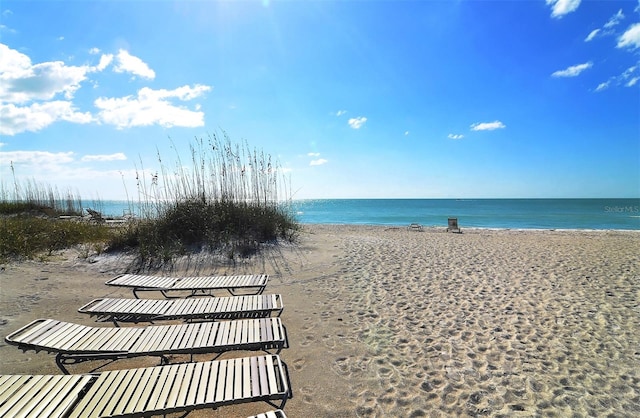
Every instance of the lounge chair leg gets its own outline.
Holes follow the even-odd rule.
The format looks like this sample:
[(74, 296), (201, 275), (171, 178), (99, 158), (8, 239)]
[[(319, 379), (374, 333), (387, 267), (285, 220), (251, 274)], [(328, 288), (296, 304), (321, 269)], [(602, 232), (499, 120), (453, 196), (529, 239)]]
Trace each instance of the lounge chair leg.
[(68, 375), (70, 374), (66, 367), (64, 365), (64, 356), (62, 353), (58, 353), (55, 358), (56, 363), (60, 369), (64, 374)]

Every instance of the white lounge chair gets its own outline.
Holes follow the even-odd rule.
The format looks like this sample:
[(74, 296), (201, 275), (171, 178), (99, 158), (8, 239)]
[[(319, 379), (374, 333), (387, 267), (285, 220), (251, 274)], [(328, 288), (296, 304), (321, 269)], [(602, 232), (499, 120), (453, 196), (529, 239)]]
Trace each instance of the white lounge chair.
[(225, 405), (259, 401), (264, 401), (276, 408), (283, 408), (291, 393), (288, 372), (285, 363), (275, 354), (231, 359), (102, 372), (97, 374), (69, 375), (0, 375), (0, 417), (92, 418), (105, 417), (137, 417), (182, 412), (187, 413), (195, 409), (216, 408)]
[(106, 298), (95, 299), (77, 310), (81, 313), (85, 313), (96, 317), (99, 322), (109, 321), (118, 322), (138, 322), (176, 319), (191, 320), (210, 320), (269, 317), (273, 315), (280, 316), (284, 308), (281, 295), (277, 294), (269, 295), (252, 295), (225, 297), (174, 299), (166, 300)]
[(6, 337), (5, 341), (25, 351), (32, 350), (56, 353), (56, 363), (64, 373), (69, 373), (64, 365), (87, 361), (104, 359), (111, 360), (143, 356), (153, 356), (160, 357), (162, 363), (168, 363), (167, 354), (190, 354), (217, 353), (218, 355), (231, 350), (274, 350), (278, 353), (288, 346), (286, 331), (279, 317), (215, 322), (202, 322), (173, 325), (159, 325), (143, 327), (93, 327), (48, 319), (35, 320)]
[(122, 274), (106, 282), (107, 285), (132, 288), (134, 296), (138, 298), (137, 292), (144, 291), (160, 291), (165, 297), (169, 298), (169, 292), (188, 292), (188, 296), (193, 296), (204, 295), (213, 296), (212, 292), (215, 290), (226, 290), (234, 296), (239, 291), (252, 294), (261, 294), (264, 290), (268, 281), (268, 275), (263, 274), (255, 275), (213, 276), (187, 277), (172, 277), (126, 274)]

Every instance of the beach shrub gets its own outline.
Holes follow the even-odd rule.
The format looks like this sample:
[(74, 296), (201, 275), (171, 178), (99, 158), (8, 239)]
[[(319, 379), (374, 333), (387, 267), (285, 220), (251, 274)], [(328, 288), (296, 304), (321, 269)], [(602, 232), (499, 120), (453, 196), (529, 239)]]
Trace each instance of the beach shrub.
[(81, 222), (62, 220), (44, 216), (35, 216), (28, 214), (17, 215), (0, 217), (0, 261), (4, 262), (13, 259), (19, 259), (23, 258), (32, 259), (42, 254), (51, 255), (56, 251), (72, 247), (78, 244), (104, 242), (109, 240), (112, 232), (108, 227)]
[[(278, 165), (272, 162), (271, 157), (245, 144), (233, 144), (225, 133), (221, 136), (213, 134), (205, 140), (197, 139), (190, 146), (190, 164), (184, 164), (181, 156), (177, 155), (175, 166), (167, 166), (159, 155), (160, 170), (150, 174), (151, 181), (147, 183), (148, 172), (137, 173), (139, 202), (135, 206), (141, 209), (139, 216), (121, 223), (84, 222), (82, 216), (82, 201), (69, 193), (62, 195), (49, 186), (34, 183), (20, 184), (14, 179), (12, 188), (3, 183), (0, 188), (0, 258), (23, 257), (32, 258), (43, 252), (49, 253), (79, 244), (105, 243), (106, 252), (127, 251), (137, 257), (132, 271), (170, 266), (177, 257), (203, 251), (222, 254), (231, 259), (250, 256), (259, 251), (262, 244), (285, 240), (293, 243), (300, 229), (288, 206), (280, 195), (284, 182)], [(73, 220), (59, 219), (59, 215), (77, 215)], [(94, 206), (100, 208), (100, 202), (94, 202)]]

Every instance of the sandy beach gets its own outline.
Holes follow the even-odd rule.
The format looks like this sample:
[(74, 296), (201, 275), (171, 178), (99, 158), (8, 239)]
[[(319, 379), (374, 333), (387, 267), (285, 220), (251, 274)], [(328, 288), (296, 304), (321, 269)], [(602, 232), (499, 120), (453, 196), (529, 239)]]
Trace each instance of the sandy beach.
[[(280, 354), (289, 367), (294, 395), (284, 407), (289, 417), (420, 417), (481, 416), (640, 417), (640, 231), (529, 231), (464, 229), (462, 234), (446, 233), (443, 228), (414, 231), (405, 228), (306, 225), (297, 246), (279, 246), (250, 261), (226, 265), (194, 264), (171, 273), (226, 274), (268, 273), (271, 277), (265, 293), (282, 293), (285, 307), (282, 317), (291, 345)], [(81, 250), (68, 250), (44, 263), (33, 261), (6, 264), (0, 274), (0, 374), (60, 374), (52, 354), (24, 352), (4, 342), (5, 336), (36, 318), (52, 318), (96, 326), (89, 316), (76, 312), (79, 307), (97, 297), (132, 297), (131, 291), (106, 286), (103, 282), (126, 270), (127, 258), (99, 255), (81, 259)], [(242, 417), (273, 409), (263, 402), (193, 412), (190, 417)], [(155, 365), (155, 359), (122, 360), (106, 365), (103, 370)], [(95, 362), (69, 366), (73, 373), (87, 372), (100, 363)], [(227, 356), (245, 355), (249, 352), (234, 352)], [(185, 361), (177, 355), (172, 361)], [(200, 361), (212, 356), (197, 356)]]

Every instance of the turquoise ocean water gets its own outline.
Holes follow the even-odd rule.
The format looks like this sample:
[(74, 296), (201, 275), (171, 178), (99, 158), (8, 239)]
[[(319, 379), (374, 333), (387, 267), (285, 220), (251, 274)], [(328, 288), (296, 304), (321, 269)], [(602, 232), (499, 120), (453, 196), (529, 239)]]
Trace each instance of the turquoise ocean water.
[[(640, 199), (321, 199), (294, 201), (290, 203), (290, 210), (302, 224), (349, 224), (403, 226), (416, 222), (426, 226), (435, 226), (446, 227), (448, 217), (458, 217), (460, 227), (524, 229), (603, 229), (640, 230)], [(135, 205), (122, 201), (102, 201), (99, 208), (105, 215), (120, 216), (129, 212), (137, 213)]]

